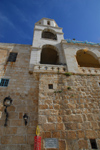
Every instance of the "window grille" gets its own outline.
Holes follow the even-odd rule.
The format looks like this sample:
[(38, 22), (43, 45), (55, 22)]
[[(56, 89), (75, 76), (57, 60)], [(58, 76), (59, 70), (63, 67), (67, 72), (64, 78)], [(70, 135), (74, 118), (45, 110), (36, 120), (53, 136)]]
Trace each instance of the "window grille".
[(9, 54), (8, 61), (9, 62), (15, 62), (17, 57), (17, 53), (12, 52)]
[(0, 82), (0, 86), (7, 87), (9, 82), (9, 79), (1, 79)]
[(49, 89), (53, 89), (53, 84), (48, 84)]
[(57, 40), (57, 35), (51, 32), (47, 31), (43, 31), (42, 36), (42, 38), (53, 39), (53, 40)]

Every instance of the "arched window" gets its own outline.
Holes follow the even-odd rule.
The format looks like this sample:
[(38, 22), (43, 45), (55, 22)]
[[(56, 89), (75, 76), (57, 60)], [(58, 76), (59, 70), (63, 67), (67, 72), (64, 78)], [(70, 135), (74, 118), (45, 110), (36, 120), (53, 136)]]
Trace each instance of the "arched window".
[(45, 29), (42, 33), (42, 38), (53, 39), (53, 40), (57, 40), (57, 36), (55, 32), (49, 29)]
[(58, 64), (59, 58), (57, 51), (54, 49), (56, 48), (50, 45), (47, 45), (43, 47), (42, 50), (41, 55), (41, 59), (40, 63), (43, 64), (53, 64), (54, 65)]
[(79, 50), (77, 53), (76, 58), (78, 63), (80, 67), (90, 67), (99, 68), (100, 66), (97, 56), (93, 53), (89, 51)]
[(50, 25), (50, 21), (47, 21), (47, 25)]

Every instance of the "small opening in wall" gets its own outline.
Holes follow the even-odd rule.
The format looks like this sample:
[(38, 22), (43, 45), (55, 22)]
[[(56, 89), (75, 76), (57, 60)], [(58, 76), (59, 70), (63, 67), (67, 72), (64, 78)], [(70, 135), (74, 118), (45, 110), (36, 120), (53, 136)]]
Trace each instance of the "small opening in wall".
[(19, 53), (11, 52), (10, 53), (7, 61), (10, 62), (15, 62), (18, 54)]
[(47, 21), (47, 25), (50, 25), (50, 21)]
[(100, 87), (100, 83), (99, 81), (99, 85)]
[(53, 89), (53, 84), (48, 84), (48, 88), (51, 89)]
[(98, 149), (97, 146), (96, 140), (94, 139), (90, 139), (91, 147), (93, 149)]

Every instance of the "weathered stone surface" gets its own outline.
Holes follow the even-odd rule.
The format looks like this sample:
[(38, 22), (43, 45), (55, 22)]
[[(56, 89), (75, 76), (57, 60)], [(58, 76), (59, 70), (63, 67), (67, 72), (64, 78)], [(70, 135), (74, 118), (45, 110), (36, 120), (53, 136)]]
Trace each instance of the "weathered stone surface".
[(53, 138), (60, 138), (60, 132), (58, 130), (57, 132), (53, 132), (52, 135)]
[(65, 129), (68, 130), (76, 130), (77, 128), (77, 123), (65, 123)]
[(25, 144), (26, 142), (26, 137), (24, 136), (12, 136), (11, 141), (11, 143), (16, 144)]
[(58, 123), (57, 126), (57, 130), (61, 130), (60, 131), (65, 129), (64, 124), (62, 123)]
[(53, 124), (47, 123), (49, 124), (44, 124), (43, 128), (45, 132), (46, 131), (54, 131), (55, 129), (55, 124)]
[(66, 142), (63, 140), (59, 140), (59, 150), (63, 150), (61, 149), (66, 150)]
[(97, 132), (93, 130), (86, 130), (86, 136), (88, 139), (92, 139), (97, 138)]
[(71, 139), (72, 140), (77, 138), (76, 133), (75, 131), (67, 131), (67, 139)]
[(80, 140), (78, 141), (79, 149), (88, 149), (88, 144), (86, 140)]
[(84, 131), (80, 130), (78, 131), (77, 132), (78, 138), (85, 138), (85, 134)]

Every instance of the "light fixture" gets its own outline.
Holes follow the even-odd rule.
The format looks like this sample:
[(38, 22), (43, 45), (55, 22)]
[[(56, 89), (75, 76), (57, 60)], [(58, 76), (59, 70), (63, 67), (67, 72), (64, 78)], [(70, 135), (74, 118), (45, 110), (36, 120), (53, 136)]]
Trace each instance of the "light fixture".
[(25, 123), (25, 127), (26, 126), (28, 122), (28, 118), (29, 118), (27, 114), (25, 113), (23, 117)]
[(3, 104), (5, 107), (4, 111), (6, 115), (5, 123), (4, 126), (7, 126), (7, 123), (9, 115), (7, 111), (7, 107), (9, 107), (12, 103), (12, 98), (11, 100), (10, 96), (6, 97), (5, 97), (3, 101)]

